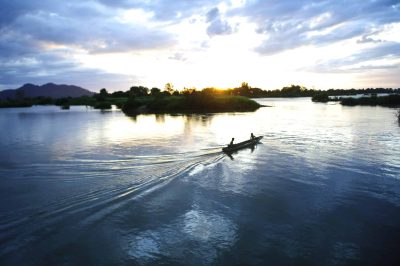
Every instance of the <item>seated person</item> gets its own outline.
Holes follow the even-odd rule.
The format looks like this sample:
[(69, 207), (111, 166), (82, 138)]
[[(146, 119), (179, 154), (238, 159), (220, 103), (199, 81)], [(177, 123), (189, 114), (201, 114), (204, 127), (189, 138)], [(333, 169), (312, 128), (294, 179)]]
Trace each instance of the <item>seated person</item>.
[(229, 145), (227, 146), (232, 146), (234, 141), (234, 139), (233, 137)]

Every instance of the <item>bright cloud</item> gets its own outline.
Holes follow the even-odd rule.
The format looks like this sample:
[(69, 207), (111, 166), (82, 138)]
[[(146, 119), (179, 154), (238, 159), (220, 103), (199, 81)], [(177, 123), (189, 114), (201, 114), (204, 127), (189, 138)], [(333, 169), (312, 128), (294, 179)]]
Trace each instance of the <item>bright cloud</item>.
[(0, 89), (14, 88), (28, 82), (41, 84), (48, 82), (75, 84), (97, 91), (104, 86), (110, 90), (125, 90), (134, 85), (156, 86), (162, 88), (166, 82), (172, 82), (176, 88), (191, 87), (203, 88), (208, 86), (233, 87), (247, 80), (251, 85), (266, 89), (273, 89), (294, 83), (322, 89), (334, 87), (399, 87), (400, 53), (400, 5), (398, 1), (385, 0), (377, 1), (309, 1), (219, 0), (167, 1), (109, 0), (60, 2), (47, 0), (16, 0), (0, 3)]

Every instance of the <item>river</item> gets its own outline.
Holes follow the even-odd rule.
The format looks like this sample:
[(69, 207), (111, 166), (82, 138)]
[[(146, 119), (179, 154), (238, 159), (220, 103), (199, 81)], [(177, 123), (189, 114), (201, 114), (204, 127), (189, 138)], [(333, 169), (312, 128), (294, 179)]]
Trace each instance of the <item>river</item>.
[[(118, 110), (100, 111), (73, 105), (69, 111), (53, 106), (0, 109), (0, 265), (286, 265), (400, 265), (400, 127), (392, 109), (380, 107), (345, 107), (335, 103), (326, 104), (312, 103), (310, 98), (288, 99), (257, 99), (266, 106), (254, 112), (199, 115), (143, 115), (128, 117)], [(251, 132), (265, 137), (256, 147), (242, 150), (229, 157), (220, 150), (233, 137), (238, 141), (248, 139)]]

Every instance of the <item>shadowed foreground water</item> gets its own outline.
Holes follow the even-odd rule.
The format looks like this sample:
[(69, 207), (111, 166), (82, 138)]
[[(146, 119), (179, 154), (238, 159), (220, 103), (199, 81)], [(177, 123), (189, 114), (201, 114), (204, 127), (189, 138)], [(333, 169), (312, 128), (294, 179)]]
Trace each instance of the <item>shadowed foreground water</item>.
[[(78, 107), (62, 110), (52, 106), (0, 110), (0, 265), (9, 265), (211, 265), (400, 265), (400, 129), (392, 109), (377, 107), (345, 107), (335, 104), (315, 104), (308, 99), (261, 99), (261, 103), (274, 106), (249, 113), (180, 116), (160, 115), (146, 115), (130, 118), (116, 110), (104, 112)], [(233, 137), (239, 141), (249, 137), (250, 133), (264, 136), (263, 143), (252, 149), (245, 149), (229, 157), (220, 152), (221, 146)]]

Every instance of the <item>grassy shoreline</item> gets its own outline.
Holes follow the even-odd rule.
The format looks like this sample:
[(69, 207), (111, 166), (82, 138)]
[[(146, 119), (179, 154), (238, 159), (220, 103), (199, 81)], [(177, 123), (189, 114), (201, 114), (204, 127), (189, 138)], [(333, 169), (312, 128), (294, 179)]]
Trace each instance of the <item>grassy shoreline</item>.
[(96, 109), (100, 109), (104, 110), (109, 109), (114, 105), (128, 115), (134, 115), (142, 113), (206, 113), (229, 112), (243, 112), (254, 111), (263, 106), (253, 100), (242, 96), (220, 95), (216, 95), (200, 93), (185, 95), (170, 95), (160, 94), (155, 96), (127, 97), (91, 97), (85, 96), (77, 98), (70, 98), (54, 99), (41, 97), (15, 100), (0, 101), (0, 108), (23, 107), (30, 107), (34, 105), (54, 105), (58, 106), (62, 109), (68, 110), (70, 106), (78, 105), (83, 106), (90, 106)]
[(203, 95), (192, 96), (187, 96), (156, 97), (150, 98), (131, 98), (123, 105), (122, 110), (126, 115), (133, 115), (141, 113), (207, 113), (230, 112), (243, 112), (254, 111), (263, 106), (253, 100), (240, 96), (225, 96)]

